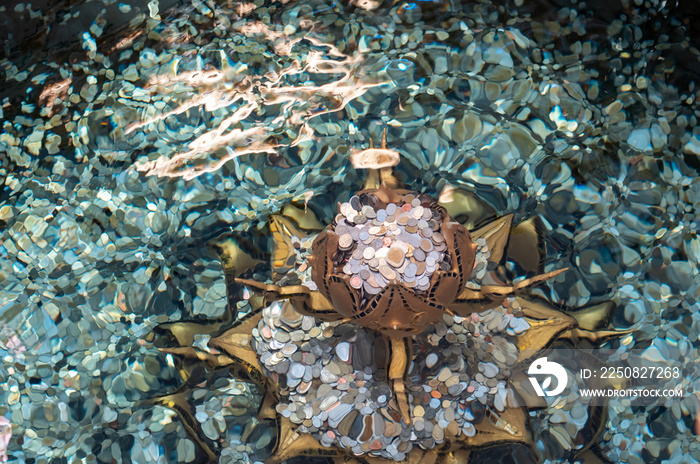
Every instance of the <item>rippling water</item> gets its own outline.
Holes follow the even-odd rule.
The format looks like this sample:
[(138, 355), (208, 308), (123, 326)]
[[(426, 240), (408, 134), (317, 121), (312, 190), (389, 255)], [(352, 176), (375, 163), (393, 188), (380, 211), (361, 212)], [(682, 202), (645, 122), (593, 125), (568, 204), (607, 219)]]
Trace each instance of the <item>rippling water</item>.
[[(604, 414), (555, 403), (529, 412), (532, 444), (474, 451), (471, 462), (699, 462), (697, 368), (700, 325), (700, 241), (698, 234), (700, 132), (696, 82), (700, 69), (699, 12), (695, 4), (663, 1), (557, 2), (342, 1), (274, 2), (127, 0), (4, 5), (0, 9), (5, 45), (2, 63), (0, 242), (0, 454), (15, 463), (134, 462), (253, 462), (264, 459), (271, 434), (254, 419), (262, 392), (224, 372), (178, 361), (153, 343), (153, 331), (172, 321), (224, 324), (228, 316), (226, 279), (213, 242), (226, 235), (244, 239), (254, 253), (268, 251), (268, 218), (290, 203), (313, 211), (324, 225), (332, 222), (337, 206), (362, 187), (365, 173), (352, 168), (349, 154), (378, 142), (386, 128), (388, 146), (402, 155), (396, 174), (411, 189), (445, 199), (461, 195), (454, 217), (472, 228), (511, 212), (516, 223), (536, 215), (542, 219), (549, 269), (570, 269), (535, 292), (560, 310), (572, 312), (612, 301), (606, 328), (632, 331), (606, 343), (618, 352), (651, 347), (681, 352), (686, 398), (630, 404), (628, 399), (610, 399)], [(189, 410), (199, 428), (199, 440), (179, 410)], [(512, 261), (506, 266), (512, 278), (528, 271)], [(197, 335), (191, 343), (205, 351), (209, 335)]]

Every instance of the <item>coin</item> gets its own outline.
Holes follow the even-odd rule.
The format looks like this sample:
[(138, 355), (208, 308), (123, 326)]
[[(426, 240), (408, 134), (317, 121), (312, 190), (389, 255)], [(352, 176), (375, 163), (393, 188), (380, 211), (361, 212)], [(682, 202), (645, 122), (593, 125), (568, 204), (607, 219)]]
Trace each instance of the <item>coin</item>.
[(366, 260), (370, 260), (374, 257), (375, 253), (375, 252), (374, 248), (370, 247), (368, 247), (363, 250), (363, 258)]
[(380, 266), (379, 267), (379, 271), (383, 277), (387, 279), (388, 280), (392, 280), (396, 278), (396, 272), (387, 265), (385, 264)]
[(421, 204), (421, 200), (418, 198), (414, 198), (411, 202), (411, 206), (416, 207), (420, 206)]
[(338, 245), (340, 249), (344, 251), (349, 250), (352, 246), (354, 242), (352, 237), (349, 233), (345, 233), (341, 235), (340, 234)]
[(359, 212), (361, 209), (359, 196), (353, 196), (352, 198), (351, 196), (349, 203), (354, 210)]
[(420, 247), (423, 251), (428, 252), (429, 252), (433, 249), (433, 245), (431, 241), (427, 239), (423, 239), (420, 243)]
[(401, 206), (401, 211), (405, 213), (411, 211), (412, 207), (410, 203), (406, 203)]
[(425, 209), (422, 206), (418, 205), (411, 211), (413, 218), (418, 219), (422, 219)]
[(379, 286), (380, 287), (385, 287), (388, 283), (387, 279), (384, 278), (381, 273), (378, 273), (374, 275), (375, 280)]
[(382, 222), (386, 221), (387, 215), (387, 213), (385, 209), (381, 209), (377, 211), (377, 214), (376, 219), (381, 222)]
[(382, 290), (378, 287), (373, 287), (369, 282), (365, 281), (363, 285), (364, 290), (368, 293), (372, 295), (375, 295), (377, 294)]
[(418, 248), (413, 250), (413, 256), (416, 261), (424, 261), (426, 257), (425, 253), (422, 249)]
[(395, 267), (400, 267), (404, 259), (404, 251), (397, 246), (392, 246), (389, 250), (386, 257), (388, 263)]
[(361, 278), (357, 275), (355, 275), (351, 277), (350, 281), (350, 285), (354, 288), (359, 289), (363, 286), (363, 282)]
[(416, 276), (417, 266), (415, 263), (409, 263), (404, 271), (404, 277), (410, 277), (408, 278), (414, 277)]

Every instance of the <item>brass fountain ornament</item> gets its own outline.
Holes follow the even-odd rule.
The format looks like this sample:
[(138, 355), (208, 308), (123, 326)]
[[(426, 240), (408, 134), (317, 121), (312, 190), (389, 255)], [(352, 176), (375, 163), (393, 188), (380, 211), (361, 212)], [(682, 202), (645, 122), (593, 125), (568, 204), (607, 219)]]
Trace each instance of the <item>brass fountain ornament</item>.
[[(237, 281), (263, 292), (268, 301), (289, 298), (298, 313), (328, 321), (339, 320), (377, 331), (382, 334), (389, 349), (387, 372), (402, 419), (406, 424), (410, 423), (410, 409), (404, 382), (410, 366), (412, 337), (441, 320), (445, 313), (462, 317), (500, 305), (505, 296), (562, 273), (565, 269), (538, 275), (515, 286), (499, 285), (483, 286), (478, 290), (467, 289), (467, 283), (474, 267), (477, 244), (473, 242), (467, 229), (450, 217), (446, 209), (431, 196), (393, 187), (399, 185), (391, 170), (399, 161), (398, 153), (386, 148), (386, 131), (380, 149), (373, 148), (352, 154), (353, 167), (371, 169), (365, 187), (347, 202), (338, 206), (339, 211), (332, 224), (317, 236), (313, 243), (313, 255), (309, 258), (312, 279), (318, 290), (312, 290), (303, 285), (283, 287), (242, 279)], [(370, 241), (374, 247), (364, 247), (364, 258), (375, 273), (365, 271), (367, 278), (363, 279), (361, 273), (343, 272), (361, 244)], [(422, 267), (423, 286), (416, 284), (415, 278), (418, 266)], [(410, 243), (397, 239), (406, 236)], [(411, 259), (420, 253), (421, 259)], [(429, 251), (433, 256), (424, 257)]]
[[(465, 192), (453, 188), (445, 190), (439, 199), (404, 189), (392, 171), (399, 161), (398, 152), (386, 148), (386, 132), (380, 146), (351, 154), (353, 167), (368, 170), (365, 187), (339, 206), (332, 223), (325, 228), (310, 211), (289, 205), (270, 220), (272, 284), (241, 278), (263, 263), (244, 251), (244, 241), (228, 236), (216, 242), (228, 285), (229, 311), (224, 319), (210, 323), (178, 322), (161, 325), (156, 331), (160, 348), (181, 358), (180, 371), (186, 382), (179, 391), (151, 401), (175, 410), (208, 461), (217, 462), (216, 444), (203, 434), (186, 399), (189, 386), (207, 381), (197, 363), (211, 371), (227, 368), (232, 376), (259, 385), (265, 393), (259, 414), (250, 424), (274, 423), (275, 436), (266, 463), (277, 464), (297, 456), (325, 456), (339, 463), (373, 463), (390, 462), (454, 464), (468, 462), (472, 450), (504, 443), (533, 444), (526, 410), (511, 387), (519, 381), (509, 374), (524, 371), (520, 365), (558, 339), (599, 340), (620, 334), (609, 326), (610, 303), (578, 311), (575, 318), (551, 307), (545, 300), (523, 294), (527, 288), (563, 273), (565, 269), (544, 273), (544, 240), (542, 224), (533, 218), (512, 227), (512, 215), (499, 218), (471, 231), (453, 218), (474, 216), (474, 206)], [(498, 271), (508, 259), (535, 275), (514, 285), (506, 284)], [(241, 317), (236, 315), (242, 285), (254, 291), (245, 302), (251, 309)], [(494, 353), (500, 349), (502, 371), (494, 374)], [(194, 342), (197, 335), (208, 337), (206, 349)]]

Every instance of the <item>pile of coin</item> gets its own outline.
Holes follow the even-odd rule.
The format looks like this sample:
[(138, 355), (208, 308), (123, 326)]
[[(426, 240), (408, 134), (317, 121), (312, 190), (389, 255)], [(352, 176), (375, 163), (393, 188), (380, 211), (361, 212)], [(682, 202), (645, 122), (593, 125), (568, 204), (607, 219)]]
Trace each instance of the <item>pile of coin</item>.
[(439, 232), (443, 218), (440, 212), (429, 207), (414, 194), (404, 196), (402, 203), (391, 203), (379, 208), (372, 206), (372, 199), (368, 196), (354, 196), (347, 202), (340, 205), (340, 212), (336, 218), (334, 230), (339, 237), (339, 250), (345, 253), (338, 267), (344, 273), (350, 276), (350, 285), (359, 290), (367, 297), (378, 294), (389, 282), (397, 282), (420, 293), (429, 290), (430, 278), (437, 269), (451, 270), (444, 236)]

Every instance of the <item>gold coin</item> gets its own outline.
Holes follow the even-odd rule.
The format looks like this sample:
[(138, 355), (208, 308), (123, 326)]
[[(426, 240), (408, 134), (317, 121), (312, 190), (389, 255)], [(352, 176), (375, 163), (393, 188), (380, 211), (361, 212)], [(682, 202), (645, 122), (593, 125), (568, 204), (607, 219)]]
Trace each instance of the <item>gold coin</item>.
[(379, 266), (379, 271), (383, 277), (389, 280), (396, 278), (396, 272), (387, 265), (383, 265)]
[(387, 254), (386, 259), (388, 263), (395, 267), (400, 267), (403, 261), (405, 256), (404, 251), (399, 248), (393, 245), (389, 250)]

